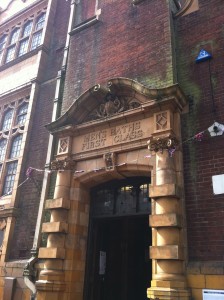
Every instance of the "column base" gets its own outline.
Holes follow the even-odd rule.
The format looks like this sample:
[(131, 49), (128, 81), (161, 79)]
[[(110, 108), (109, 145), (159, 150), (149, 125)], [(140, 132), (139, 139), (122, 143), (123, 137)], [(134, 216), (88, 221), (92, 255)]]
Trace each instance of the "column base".
[(66, 285), (64, 281), (64, 273), (63, 271), (49, 270), (42, 270), (40, 274), (39, 279), (35, 284), (38, 291), (44, 291), (49, 292), (47, 291), (59, 292), (63, 292), (65, 289)]
[(47, 292), (63, 292), (65, 290), (66, 284), (63, 282), (56, 281), (38, 280), (35, 284), (38, 292), (42, 291)]
[(190, 292), (186, 287), (186, 283), (182, 281), (162, 281), (152, 280), (151, 282), (151, 286), (147, 291), (147, 296), (149, 299), (170, 300), (170, 299), (175, 300), (189, 300), (191, 295), (190, 296)]

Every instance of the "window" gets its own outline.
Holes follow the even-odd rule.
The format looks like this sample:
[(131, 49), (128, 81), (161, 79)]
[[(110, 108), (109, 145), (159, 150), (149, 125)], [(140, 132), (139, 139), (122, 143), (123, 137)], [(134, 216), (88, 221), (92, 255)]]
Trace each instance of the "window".
[(0, 37), (0, 64), (7, 63), (11, 62), (18, 57), (20, 57), (32, 50), (36, 49), (41, 43), (42, 37), (43, 28), (45, 23), (46, 13), (43, 13), (37, 17), (36, 20), (34, 19), (26, 21), (23, 26), (14, 28), (11, 32), (11, 34), (5, 34)]
[(22, 37), (26, 37), (30, 35), (31, 34), (32, 26), (33, 22), (32, 21), (28, 21), (25, 25), (23, 29), (23, 33)]
[(17, 125), (24, 125), (26, 120), (26, 118), (28, 107), (28, 103), (23, 104), (20, 108), (19, 107), (17, 118)]
[(21, 56), (28, 52), (29, 38), (25, 38), (27, 39), (22, 40), (20, 43), (19, 49), (18, 56)]
[(91, 214), (95, 217), (110, 215), (130, 215), (138, 213), (141, 214), (148, 214), (151, 208), (151, 204), (149, 196), (149, 179), (144, 177), (132, 177), (126, 180), (114, 181), (104, 184), (93, 189), (91, 194), (94, 201), (92, 203), (91, 210)]
[(3, 35), (0, 39), (0, 51), (4, 49), (6, 42), (6, 40), (7, 36), (5, 35)]
[(5, 36), (4, 34), (0, 39), (0, 63), (1, 63), (3, 55), (3, 50), (4, 50), (7, 38), (6, 34)]
[(23, 31), (22, 38), (23, 38), (20, 42), (18, 56), (21, 56), (28, 52), (29, 40), (32, 29), (33, 22), (32, 21), (28, 21), (25, 25), (23, 29)]
[(7, 63), (13, 60), (15, 56), (15, 54), (16, 46), (11, 46), (13, 47), (8, 48), (6, 56), (6, 58), (5, 62)]
[(5, 196), (11, 194), (14, 182), (18, 164), (18, 160), (21, 156), (22, 152), (22, 146), (24, 126), (26, 119), (28, 107), (29, 95), (21, 99), (15, 100), (10, 103), (6, 104), (1, 108), (4, 112), (1, 117), (1, 123), (2, 136), (4, 136), (0, 138), (0, 179), (3, 184), (1, 186), (0, 195)]
[(41, 15), (37, 20), (35, 28), (36, 31), (42, 29), (44, 27), (45, 19), (46, 14), (45, 13)]
[(5, 131), (10, 129), (12, 123), (13, 113), (13, 109), (11, 109), (7, 111), (4, 116), (2, 126), (2, 131)]
[(35, 27), (35, 33), (33, 35), (31, 46), (31, 50), (33, 50), (37, 48), (41, 43), (42, 34), (42, 30), (45, 22), (45, 18), (46, 14), (45, 13), (41, 15), (37, 20)]
[(12, 194), (13, 185), (14, 185), (15, 178), (17, 167), (17, 161), (13, 162), (11, 162), (7, 164), (6, 176), (5, 177), (3, 191), (3, 195), (8, 195)]
[(0, 142), (0, 161), (3, 161), (5, 158), (6, 147), (7, 141), (6, 139), (1, 139)]
[(12, 145), (10, 155), (10, 159), (14, 158), (19, 157), (22, 143), (22, 135), (19, 135), (15, 137), (12, 143)]
[(11, 35), (10, 44), (11, 45), (17, 42), (19, 38), (20, 28), (17, 28), (13, 30)]
[(0, 229), (0, 256), (2, 253), (2, 249), (4, 237), (5, 231), (4, 229)]
[(38, 32), (34, 34), (32, 39), (31, 50), (33, 50), (37, 48), (41, 43), (42, 31), (41, 31), (39, 32)]
[(78, 1), (76, 5), (75, 16), (74, 24), (75, 26), (81, 23), (85, 22), (96, 15), (97, 11), (97, 7), (98, 5), (96, 0), (88, 1), (90, 0), (81, 0), (83, 1)]

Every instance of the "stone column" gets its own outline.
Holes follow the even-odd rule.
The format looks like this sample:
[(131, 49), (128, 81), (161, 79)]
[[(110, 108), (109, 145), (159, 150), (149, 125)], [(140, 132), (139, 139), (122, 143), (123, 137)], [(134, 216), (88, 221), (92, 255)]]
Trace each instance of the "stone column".
[[(184, 237), (182, 225), (183, 218), (182, 213), (182, 205), (181, 201), (183, 189), (177, 185), (176, 168), (173, 157), (170, 157), (168, 149), (172, 149), (173, 140), (168, 137), (163, 137), (158, 139), (150, 139), (151, 149), (154, 149), (156, 158), (155, 175), (155, 181), (150, 189), (150, 197), (152, 198), (153, 206), (152, 214), (149, 219), (150, 226), (152, 227), (152, 245), (150, 248), (150, 257), (153, 261), (153, 270), (151, 286), (147, 291), (148, 298), (155, 299), (181, 299), (185, 300), (189, 299), (189, 293), (186, 287), (185, 264), (186, 255), (184, 249)], [(178, 155), (177, 151), (174, 155)]]
[(65, 256), (65, 236), (68, 229), (67, 216), (70, 205), (69, 195), (70, 191), (71, 175), (71, 171), (67, 170), (62, 171), (58, 171), (54, 195), (54, 199), (47, 200), (45, 208), (51, 211), (51, 218), (49, 223), (44, 223), (41, 232), (48, 233), (47, 246), (44, 248), (40, 248), (38, 258), (45, 259), (44, 264), (44, 268), (40, 274), (39, 279), (36, 283), (38, 294), (37, 299), (55, 300), (60, 299), (66, 287), (65, 286), (64, 278), (63, 263)]

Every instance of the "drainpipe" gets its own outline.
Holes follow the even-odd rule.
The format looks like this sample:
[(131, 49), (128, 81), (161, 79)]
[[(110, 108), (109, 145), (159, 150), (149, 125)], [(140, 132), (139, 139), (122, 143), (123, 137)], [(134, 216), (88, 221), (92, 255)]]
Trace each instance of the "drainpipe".
[[(40, 243), (41, 238), (41, 227), (43, 218), (44, 206), (45, 200), (47, 196), (50, 179), (49, 173), (44, 171), (44, 175), (39, 207), (34, 238), (33, 245), (31, 252), (32, 256), (28, 261), (24, 269), (23, 275), (24, 277), (24, 282), (31, 292), (30, 300), (35, 300), (37, 291), (35, 284), (35, 280), (37, 275), (37, 271), (35, 269), (35, 264), (38, 260), (38, 251)], [(66, 70), (68, 53), (69, 49), (70, 37), (69, 33), (72, 29), (73, 23), (73, 17), (75, 13), (76, 1), (72, 1), (71, 4), (70, 16), (69, 20), (68, 29), (62, 65), (62, 69), (58, 72), (53, 110), (52, 117), (52, 122), (56, 120), (59, 116), (60, 112), (62, 96), (64, 85), (65, 72)], [(46, 163), (45, 167), (48, 171), (50, 162), (54, 152), (54, 142), (53, 137), (54, 136), (50, 135), (48, 144), (47, 153)]]

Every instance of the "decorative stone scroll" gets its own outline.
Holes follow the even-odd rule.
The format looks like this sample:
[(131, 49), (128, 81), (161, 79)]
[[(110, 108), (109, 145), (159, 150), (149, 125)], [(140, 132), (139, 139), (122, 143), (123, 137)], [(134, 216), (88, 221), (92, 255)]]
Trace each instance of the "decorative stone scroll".
[(115, 154), (113, 153), (106, 153), (105, 155), (104, 153), (105, 167), (106, 171), (109, 171), (114, 170), (115, 166)]
[(136, 108), (140, 107), (141, 103), (136, 99), (127, 97), (119, 97), (109, 92), (105, 97), (103, 103), (101, 104), (95, 109), (93, 111), (87, 118), (85, 121), (90, 121), (95, 120), (106, 117), (109, 117), (119, 113), (122, 112)]
[(154, 140), (155, 139), (152, 139), (147, 142), (148, 146), (148, 149), (152, 152), (159, 152), (157, 151), (163, 152), (163, 150), (168, 150), (175, 149), (179, 144), (179, 143), (176, 137), (172, 136), (169, 135), (168, 137), (158, 138)]
[(70, 158), (66, 158), (61, 160), (56, 160), (52, 161), (50, 165), (50, 169), (55, 171), (57, 170), (61, 171), (59, 170), (74, 170), (75, 168), (75, 161), (74, 161)]

